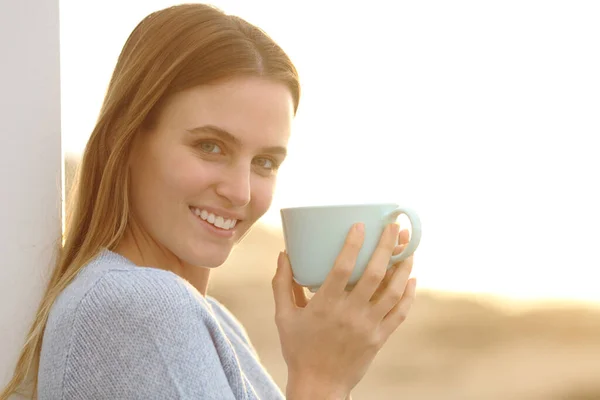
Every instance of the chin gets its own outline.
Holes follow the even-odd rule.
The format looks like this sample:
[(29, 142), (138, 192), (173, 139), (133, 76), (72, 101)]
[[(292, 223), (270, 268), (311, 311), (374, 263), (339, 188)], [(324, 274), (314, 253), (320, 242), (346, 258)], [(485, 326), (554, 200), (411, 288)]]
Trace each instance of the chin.
[(215, 248), (209, 245), (207, 246), (196, 246), (187, 252), (188, 257), (180, 257), (189, 264), (194, 266), (208, 268), (216, 268), (222, 265), (228, 258), (232, 251), (232, 247), (227, 247)]

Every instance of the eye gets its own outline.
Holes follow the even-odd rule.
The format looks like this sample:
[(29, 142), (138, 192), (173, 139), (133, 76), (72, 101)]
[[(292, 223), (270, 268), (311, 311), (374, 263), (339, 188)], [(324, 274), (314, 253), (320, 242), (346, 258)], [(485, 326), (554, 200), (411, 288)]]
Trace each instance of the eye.
[(216, 143), (209, 141), (204, 141), (199, 143), (199, 147), (203, 152), (217, 154), (222, 152), (221, 148)]
[(280, 166), (279, 165), (275, 160), (269, 158), (263, 157), (259, 157), (254, 160), (255, 165), (266, 170), (273, 171), (278, 170), (276, 169)]

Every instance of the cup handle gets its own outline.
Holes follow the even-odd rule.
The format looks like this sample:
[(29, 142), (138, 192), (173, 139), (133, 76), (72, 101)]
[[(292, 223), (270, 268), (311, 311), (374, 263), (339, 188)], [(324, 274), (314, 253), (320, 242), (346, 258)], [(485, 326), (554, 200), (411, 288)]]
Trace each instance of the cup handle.
[(391, 257), (389, 265), (390, 266), (405, 260), (413, 254), (419, 245), (421, 238), (421, 222), (416, 212), (410, 209), (400, 207), (389, 213), (386, 217), (392, 224), (401, 214), (405, 214), (409, 219), (412, 229), (411, 237), (409, 243), (401, 253)]

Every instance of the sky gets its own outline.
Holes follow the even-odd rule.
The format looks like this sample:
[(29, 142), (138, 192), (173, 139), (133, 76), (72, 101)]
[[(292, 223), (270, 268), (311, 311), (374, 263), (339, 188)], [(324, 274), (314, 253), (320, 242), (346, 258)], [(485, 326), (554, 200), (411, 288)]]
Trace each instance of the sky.
[[(215, 1), (211, 3), (262, 27), (285, 49), (299, 69), (303, 92), (286, 162), (280, 171), (274, 203), (262, 221), (278, 228), (280, 207), (377, 202), (394, 203), (415, 209), (421, 217), (423, 236), (415, 257), (415, 272), (421, 288), (497, 295), (516, 300), (567, 300), (600, 302), (600, 95), (600, 3), (595, 1), (446, 1), (392, 2), (377, 0), (368, 2), (316, 1)], [(74, 0), (60, 0), (63, 149), (68, 152), (81, 152), (93, 127), (114, 65), (127, 36), (139, 21), (150, 12), (178, 3), (165, 0), (83, 2)]]

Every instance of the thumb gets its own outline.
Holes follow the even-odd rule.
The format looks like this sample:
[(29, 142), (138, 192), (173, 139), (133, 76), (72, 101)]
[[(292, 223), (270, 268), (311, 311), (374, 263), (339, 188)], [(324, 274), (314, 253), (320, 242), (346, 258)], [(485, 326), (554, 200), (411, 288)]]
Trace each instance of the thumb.
[(292, 310), (295, 307), (292, 280), (292, 272), (286, 252), (280, 252), (277, 263), (277, 269), (272, 281), (273, 292), (275, 303), (276, 314), (286, 313)]

